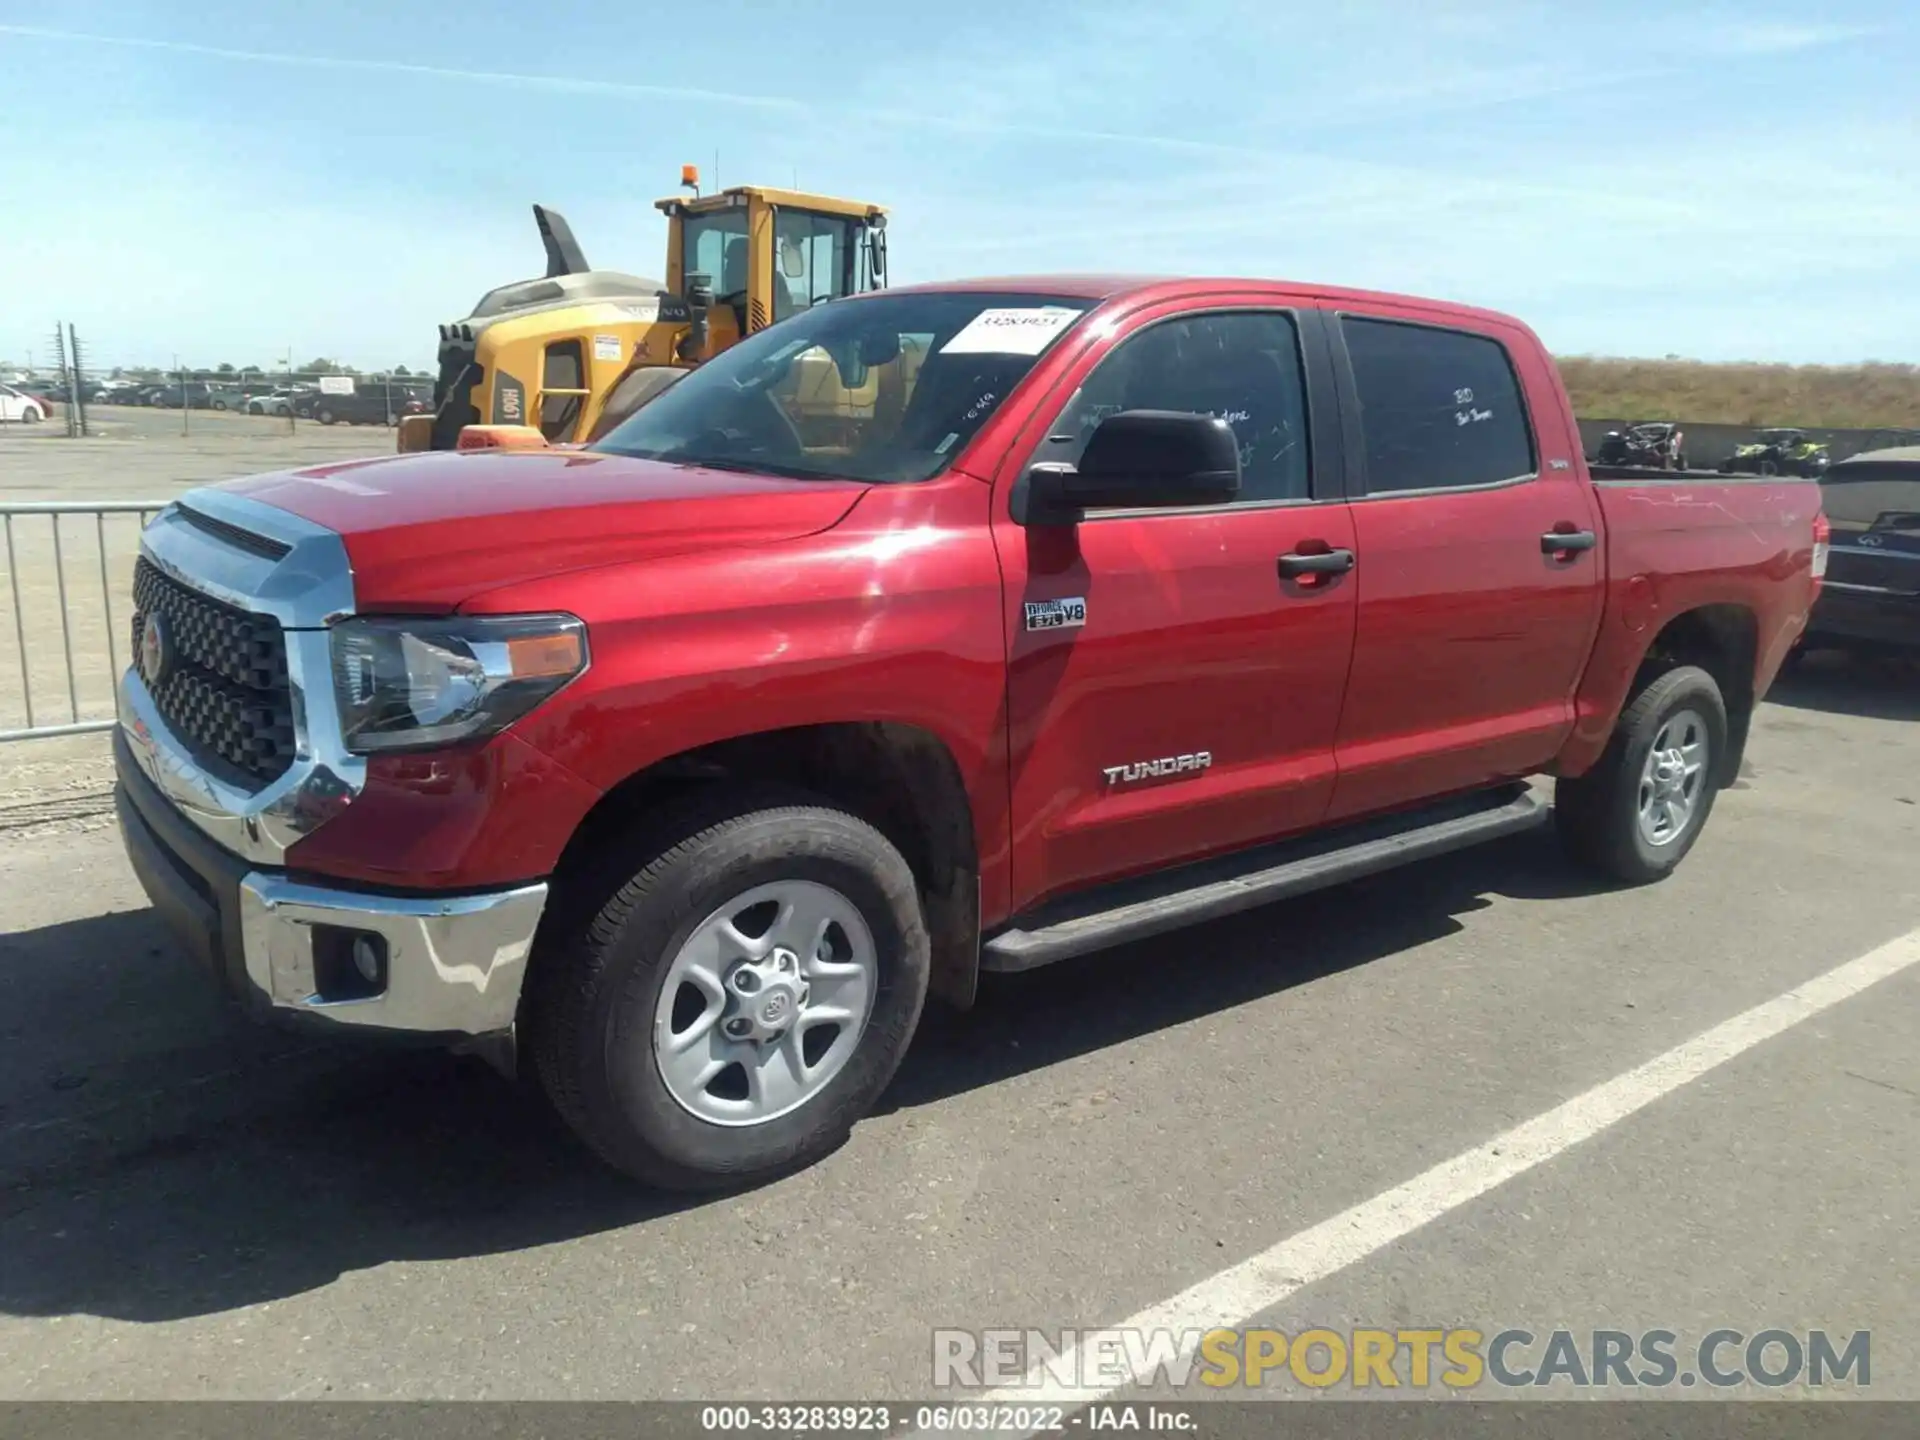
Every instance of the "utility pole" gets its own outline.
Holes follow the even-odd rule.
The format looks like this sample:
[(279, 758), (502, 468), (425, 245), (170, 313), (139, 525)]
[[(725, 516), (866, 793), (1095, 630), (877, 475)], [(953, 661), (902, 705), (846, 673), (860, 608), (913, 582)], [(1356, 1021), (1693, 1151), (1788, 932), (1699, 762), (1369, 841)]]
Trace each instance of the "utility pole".
[(72, 387), (70, 391), (70, 415), (77, 417), (78, 433), (83, 438), (90, 434), (84, 391), (86, 382), (83, 352), (74, 327), (69, 323), (67, 333), (69, 342), (68, 356), (72, 371)]
[(183, 421), (182, 428), (183, 437), (189, 433), (189, 420), (191, 408), (190, 398), (187, 392), (184, 373), (181, 369), (179, 358), (176, 352), (173, 358), (173, 365), (179, 390)]

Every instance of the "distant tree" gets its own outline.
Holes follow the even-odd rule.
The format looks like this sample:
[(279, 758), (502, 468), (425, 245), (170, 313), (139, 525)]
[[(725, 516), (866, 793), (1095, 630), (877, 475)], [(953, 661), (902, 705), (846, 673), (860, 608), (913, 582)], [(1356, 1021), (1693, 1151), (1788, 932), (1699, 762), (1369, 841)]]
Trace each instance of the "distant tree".
[(344, 367), (340, 366), (337, 361), (324, 357), (318, 357), (311, 360), (300, 368), (302, 373), (313, 374), (324, 374), (347, 373)]
[(216, 367), (216, 373), (223, 376), (232, 375), (236, 373), (236, 369), (232, 364), (223, 362)]
[(399, 365), (393, 368), (392, 374), (396, 377), (403, 378), (408, 376), (412, 373), (407, 365)]

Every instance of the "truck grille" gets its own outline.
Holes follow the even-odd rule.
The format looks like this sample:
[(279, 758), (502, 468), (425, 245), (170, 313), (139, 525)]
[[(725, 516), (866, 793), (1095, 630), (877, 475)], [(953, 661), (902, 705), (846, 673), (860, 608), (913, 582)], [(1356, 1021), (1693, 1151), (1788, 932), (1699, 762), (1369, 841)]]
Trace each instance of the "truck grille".
[[(132, 654), (160, 713), (197, 761), (223, 780), (251, 787), (263, 786), (287, 772), (295, 756), (293, 709), (284, 635), (277, 620), (229, 606), (176, 581), (143, 557), (137, 562), (133, 589)], [(148, 675), (144, 644), (149, 616), (160, 620), (169, 651), (157, 680)]]

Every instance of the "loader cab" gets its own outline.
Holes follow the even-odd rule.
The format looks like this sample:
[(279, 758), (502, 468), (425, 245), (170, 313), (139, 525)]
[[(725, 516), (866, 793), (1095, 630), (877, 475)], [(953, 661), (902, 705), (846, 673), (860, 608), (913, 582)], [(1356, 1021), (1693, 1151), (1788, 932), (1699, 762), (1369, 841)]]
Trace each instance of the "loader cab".
[[(702, 196), (695, 167), (683, 168), (682, 186), (693, 192), (656, 202), (668, 222), (666, 282), (591, 268), (563, 217), (543, 206), (533, 208), (548, 260), (546, 275), (488, 291), (465, 319), (441, 328), (432, 414), (405, 418), (398, 429), (398, 450), (455, 449), (469, 426), (535, 430), (550, 444), (578, 444), (605, 430), (678, 376), (750, 334), (813, 305), (886, 286), (885, 212), (877, 205), (749, 185)], [(816, 394), (808, 404), (858, 408), (868, 396)]]
[[(667, 290), (686, 302), (696, 336), (673, 358), (697, 363), (741, 338), (813, 305), (885, 287), (885, 212), (878, 206), (795, 191), (743, 185), (709, 195), (677, 196), (656, 202), (669, 221)], [(707, 323), (703, 339), (697, 313), (704, 305)], [(697, 189), (697, 176), (690, 172), (687, 184)]]

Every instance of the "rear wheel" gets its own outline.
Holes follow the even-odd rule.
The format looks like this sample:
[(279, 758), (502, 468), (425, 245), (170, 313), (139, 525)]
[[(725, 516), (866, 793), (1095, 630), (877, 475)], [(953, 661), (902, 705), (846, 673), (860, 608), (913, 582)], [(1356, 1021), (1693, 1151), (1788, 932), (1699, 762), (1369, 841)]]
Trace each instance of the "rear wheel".
[(1758, 463), (1757, 472), (1764, 476), (1776, 476), (1779, 472), (1779, 464), (1771, 458), (1764, 458)]
[(1663, 672), (1646, 684), (1624, 709), (1603, 757), (1584, 775), (1558, 780), (1555, 791), (1556, 824), (1569, 853), (1582, 862), (1632, 884), (1661, 879), (1680, 863), (1703, 829), (1717, 794), (1719, 770), (1728, 743), (1725, 702), (1713, 677), (1698, 667), (1684, 666)]
[(331, 425), (335, 423), (335, 416), (331, 409), (323, 407), (316, 413), (315, 418), (323, 425)]
[(568, 885), (528, 982), (527, 1031), (535, 1068), (561, 1116), (611, 1165), (646, 1182), (677, 1189), (714, 1189), (752, 1183), (808, 1164), (834, 1149), (879, 1097), (903, 1058), (926, 997), (930, 948), (912, 870), (886, 837), (851, 814), (786, 793), (734, 791), (701, 796), (657, 822), (613, 874)]

